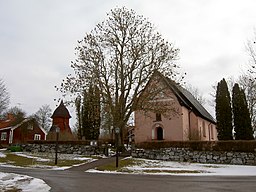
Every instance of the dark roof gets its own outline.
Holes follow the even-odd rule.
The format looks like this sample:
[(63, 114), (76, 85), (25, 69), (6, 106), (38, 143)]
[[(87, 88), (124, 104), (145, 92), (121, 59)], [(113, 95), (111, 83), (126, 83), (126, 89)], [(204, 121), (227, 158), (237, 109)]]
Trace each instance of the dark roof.
[(60, 104), (58, 107), (57, 107), (53, 113), (54, 114), (50, 117), (52, 118), (56, 117), (71, 118), (71, 117), (68, 110), (65, 106), (62, 100)]
[(168, 78), (159, 73), (162, 78), (164, 78), (165, 81), (174, 93), (178, 99), (181, 105), (185, 106), (189, 109), (190, 109), (198, 115), (207, 120), (213, 123), (216, 123), (215, 119), (209, 114), (209, 113), (198, 101), (191, 93), (180, 85)]

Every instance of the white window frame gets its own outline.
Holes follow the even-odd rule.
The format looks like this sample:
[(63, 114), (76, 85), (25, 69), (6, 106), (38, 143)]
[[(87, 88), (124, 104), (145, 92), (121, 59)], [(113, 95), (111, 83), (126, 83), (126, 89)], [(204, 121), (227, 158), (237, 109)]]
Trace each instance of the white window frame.
[(41, 135), (39, 134), (34, 134), (34, 140), (41, 140)]
[(1, 132), (1, 141), (6, 141), (7, 139), (7, 132)]

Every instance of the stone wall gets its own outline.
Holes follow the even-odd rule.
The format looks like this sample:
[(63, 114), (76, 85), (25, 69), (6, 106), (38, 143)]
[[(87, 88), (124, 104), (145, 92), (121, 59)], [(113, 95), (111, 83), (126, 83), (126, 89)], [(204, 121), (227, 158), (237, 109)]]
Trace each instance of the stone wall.
[(193, 151), (189, 149), (183, 148), (163, 148), (165, 149), (153, 150), (136, 149), (132, 151), (132, 156), (136, 158), (154, 159), (157, 160), (173, 161), (186, 162), (206, 163), (219, 164), (227, 164), (248, 165), (256, 165), (256, 153), (237, 152), (211, 151)]
[[(64, 144), (59, 144), (58, 147), (58, 152), (61, 153), (67, 154), (71, 154), (88, 155), (88, 156), (93, 155), (99, 155), (101, 154), (108, 155), (108, 151), (107, 147), (102, 147), (87, 145), (82, 145)], [(21, 146), (24, 151), (31, 152), (35, 153), (40, 152), (54, 153), (56, 149), (56, 144), (23, 144)]]

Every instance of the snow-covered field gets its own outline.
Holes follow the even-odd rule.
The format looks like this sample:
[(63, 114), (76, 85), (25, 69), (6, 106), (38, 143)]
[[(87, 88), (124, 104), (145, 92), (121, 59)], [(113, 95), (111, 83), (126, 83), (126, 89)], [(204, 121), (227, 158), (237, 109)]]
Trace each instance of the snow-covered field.
[(28, 176), (15, 174), (11, 173), (4, 173), (0, 172), (0, 191), (10, 191), (15, 190), (25, 192), (47, 192), (51, 189), (44, 181), (40, 179), (34, 178)]
[[(186, 163), (173, 162), (167, 161), (150, 160), (142, 159), (136, 159), (140, 162), (138, 165), (130, 166), (122, 168), (121, 172), (119, 171), (105, 171), (108, 173), (120, 173), (147, 174), (170, 175), (194, 176), (256, 176), (256, 166), (229, 165), (211, 164)], [(86, 172), (102, 172), (95, 169), (91, 169)]]
[[(48, 192), (51, 188), (44, 181), (40, 179), (34, 178), (24, 175), (20, 175), (12, 173), (6, 173), (0, 172), (0, 192), (5, 191), (12, 191), (33, 192)], [(45, 155), (40, 154), (41, 156), (39, 157), (34, 154), (30, 154), (25, 152), (14, 152), (13, 154), (31, 159), (33, 159), (38, 162), (49, 162), (52, 157), (51, 158), (51, 154), (43, 154)], [(94, 161), (95, 159), (84, 157), (77, 155), (59, 154), (58, 157), (59, 159), (72, 160), (77, 160), (89, 162)], [(57, 170), (64, 170), (70, 168), (70, 166), (61, 167), (55, 166), (51, 166), (39, 165), (35, 164), (35, 165), (29, 167), (36, 168), (46, 169)], [(5, 149), (0, 149), (0, 158), (5, 158), (6, 156), (7, 155), (3, 152), (7, 150)], [(14, 167), (16, 166), (6, 163), (0, 163), (0, 168), (1, 166), (8, 167)], [(75, 165), (73, 166), (77, 166), (79, 165)]]

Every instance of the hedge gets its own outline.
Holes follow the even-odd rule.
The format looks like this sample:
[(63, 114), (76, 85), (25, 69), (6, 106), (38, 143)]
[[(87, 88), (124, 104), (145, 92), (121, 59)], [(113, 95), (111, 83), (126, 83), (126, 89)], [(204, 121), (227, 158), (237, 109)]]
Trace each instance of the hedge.
[(135, 145), (136, 148), (150, 149), (171, 148), (188, 148), (192, 150), (203, 151), (224, 151), (245, 152), (256, 152), (256, 141), (248, 141), (241, 140), (237, 141), (173, 141), (169, 142), (161, 141), (146, 142), (140, 143)]

